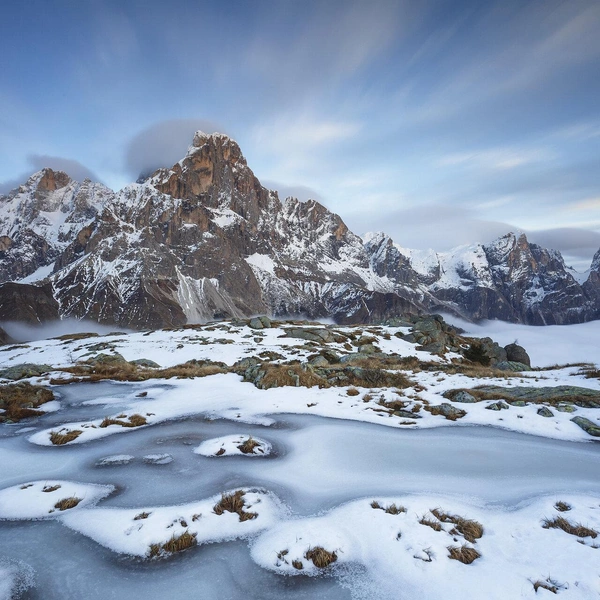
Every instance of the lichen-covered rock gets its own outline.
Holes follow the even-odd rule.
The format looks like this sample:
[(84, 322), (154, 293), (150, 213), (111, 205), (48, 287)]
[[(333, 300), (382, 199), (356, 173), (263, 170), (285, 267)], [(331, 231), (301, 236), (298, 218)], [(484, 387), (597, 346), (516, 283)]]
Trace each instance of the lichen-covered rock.
[(576, 416), (570, 420), (577, 425), (590, 435), (594, 437), (600, 437), (600, 424), (595, 423), (588, 419), (580, 416)]
[(549, 418), (554, 416), (554, 414), (548, 407), (544, 406), (542, 406), (537, 410), (537, 414), (543, 417)]
[(129, 361), (130, 363), (131, 364), (148, 368), (160, 368), (160, 365), (154, 361), (144, 358), (139, 358), (141, 359), (137, 359)]
[(524, 363), (509, 360), (496, 363), (493, 367), (499, 370), (514, 372), (521, 372), (532, 371), (531, 367)]
[(465, 390), (459, 390), (459, 391), (449, 396), (448, 396), (452, 401), (460, 403), (475, 403), (479, 401), (476, 398)]
[(32, 377), (38, 377), (52, 370), (51, 366), (45, 364), (23, 363), (22, 364), (14, 365), (5, 369), (0, 370), (0, 379), (18, 380), (20, 379)]

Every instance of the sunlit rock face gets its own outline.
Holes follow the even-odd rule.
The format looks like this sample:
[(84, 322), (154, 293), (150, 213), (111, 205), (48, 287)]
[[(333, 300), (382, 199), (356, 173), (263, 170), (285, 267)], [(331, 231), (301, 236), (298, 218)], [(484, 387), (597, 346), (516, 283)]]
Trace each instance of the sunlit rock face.
[(492, 244), (463, 247), (446, 254), (420, 253), (403, 249), (384, 234), (371, 235), (364, 241), (348, 230), (341, 218), (315, 201), (280, 200), (276, 192), (264, 188), (248, 166), (237, 143), (225, 135), (196, 133), (186, 156), (170, 168), (159, 169), (141, 183), (132, 184), (115, 193), (99, 183), (73, 181), (67, 174), (46, 169), (32, 176), (24, 185), (0, 199), (0, 280), (37, 285), (24, 291), (33, 300), (39, 281), (49, 284), (39, 290), (41, 304), (48, 293), (56, 301), (60, 317), (90, 318), (100, 322), (140, 328), (150, 328), (257, 314), (285, 315), (302, 314), (312, 318), (328, 317), (343, 323), (383, 321), (418, 312), (446, 310), (471, 319), (494, 318), (537, 324), (581, 322), (599, 317), (600, 279), (597, 268), (582, 287), (569, 275), (559, 254), (528, 243), (524, 236), (507, 235)]

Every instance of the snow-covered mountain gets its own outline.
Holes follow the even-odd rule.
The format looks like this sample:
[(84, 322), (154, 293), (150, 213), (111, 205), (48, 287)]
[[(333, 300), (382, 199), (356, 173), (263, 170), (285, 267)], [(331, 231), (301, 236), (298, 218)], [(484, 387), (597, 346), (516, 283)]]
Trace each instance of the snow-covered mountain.
[(160, 169), (141, 183), (132, 184), (116, 193), (97, 183), (72, 181), (65, 173), (44, 169), (6, 197), (0, 197), (0, 282), (18, 282), (0, 285), (0, 318), (17, 318), (22, 298), (26, 298), (30, 309), (25, 319), (34, 314), (36, 289), (44, 299), (45, 316), (54, 297), (56, 316), (85, 318), (132, 327), (170, 326), (228, 316), (237, 317), (259, 313), (280, 315), (303, 314), (313, 317), (331, 317), (340, 322), (376, 322), (419, 311), (448, 310), (468, 318), (495, 318), (536, 324), (578, 322), (600, 317), (600, 250), (587, 280), (581, 286), (566, 269), (560, 254), (543, 249), (511, 234), (489, 245), (463, 247), (446, 254), (405, 250), (383, 233), (368, 235), (365, 241), (348, 230), (341, 218), (315, 201), (279, 200), (277, 193), (263, 187), (248, 166), (237, 143), (224, 135), (196, 133), (186, 156), (170, 169)]

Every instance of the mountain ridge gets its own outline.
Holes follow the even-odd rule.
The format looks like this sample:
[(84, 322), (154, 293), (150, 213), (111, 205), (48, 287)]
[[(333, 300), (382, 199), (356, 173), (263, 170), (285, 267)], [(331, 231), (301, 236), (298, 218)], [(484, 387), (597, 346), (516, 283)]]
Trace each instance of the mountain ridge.
[(170, 168), (160, 168), (140, 183), (132, 183), (117, 192), (89, 180), (77, 183), (64, 173), (45, 168), (6, 196), (0, 196), (0, 319), (6, 318), (2, 311), (5, 282), (17, 280), (11, 289), (14, 298), (15, 286), (41, 272), (44, 288), (57, 301), (57, 317), (85, 318), (137, 328), (172, 326), (221, 318), (263, 314), (278, 315), (303, 314), (313, 318), (329, 317), (341, 323), (389, 321), (408, 313), (448, 311), (471, 320), (493, 318), (535, 324), (580, 322), (600, 318), (600, 249), (596, 255), (588, 279), (580, 285), (568, 271), (560, 254), (529, 243), (524, 235), (508, 234), (489, 244), (475, 244), (445, 253), (406, 251), (384, 233), (369, 234), (364, 240), (349, 230), (342, 218), (314, 200), (280, 199), (277, 193), (264, 187), (250, 169), (237, 143), (226, 135), (196, 133), (185, 157)]

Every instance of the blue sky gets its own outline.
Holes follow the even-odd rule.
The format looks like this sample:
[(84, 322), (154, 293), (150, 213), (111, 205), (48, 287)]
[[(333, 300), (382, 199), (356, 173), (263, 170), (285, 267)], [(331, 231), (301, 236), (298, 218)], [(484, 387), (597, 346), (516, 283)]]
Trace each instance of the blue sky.
[(295, 0), (249, 1), (9, 1), (0, 24), (0, 181), (4, 190), (43, 166), (62, 167), (76, 179), (89, 175), (116, 189), (137, 178), (139, 171), (161, 165), (169, 166), (185, 153), (195, 129), (221, 131), (237, 139), (253, 171), (265, 185), (303, 198), (315, 197), (342, 216), (353, 231), (385, 230), (402, 246), (443, 250), (458, 244), (491, 239), (510, 230), (524, 230), (535, 241), (561, 250), (573, 264), (583, 268), (600, 245), (600, 7), (598, 0), (555, 2), (551, 0), (351, 2)]

